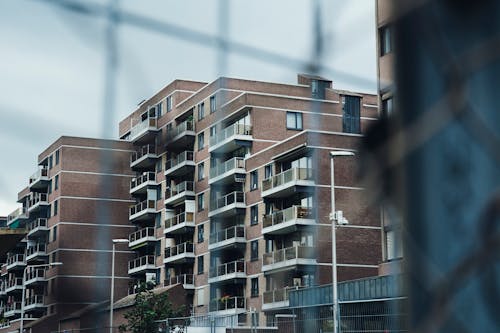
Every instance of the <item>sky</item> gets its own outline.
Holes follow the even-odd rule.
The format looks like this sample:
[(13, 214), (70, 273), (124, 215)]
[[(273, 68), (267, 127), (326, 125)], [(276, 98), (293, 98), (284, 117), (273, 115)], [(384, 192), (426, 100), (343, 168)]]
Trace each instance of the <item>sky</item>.
[[(219, 0), (167, 0), (119, 1), (119, 9), (136, 17), (145, 18), (168, 24), (171, 29), (160, 32), (133, 25), (128, 21), (119, 22), (117, 29), (117, 68), (114, 111), (106, 110), (114, 127), (103, 129), (107, 39), (105, 34), (108, 23), (106, 17), (76, 13), (44, 0), (0, 0), (0, 156), (2, 156), (0, 178), (0, 216), (7, 215), (17, 208), (17, 193), (27, 185), (29, 176), (37, 170), (37, 155), (61, 135), (118, 138), (118, 122), (132, 112), (140, 101), (148, 98), (174, 79), (189, 79), (198, 81), (211, 82), (221, 75), (256, 80), (295, 84), (297, 73), (307, 71), (306, 67), (295, 64), (310, 62), (314, 53), (315, 11), (314, 0), (263, 0), (241, 1)], [(318, 73), (332, 80), (334, 88), (372, 93), (376, 92), (375, 7), (374, 0), (318, 0), (323, 50), (320, 60), (324, 69)], [(299, 61), (292, 63), (259, 58), (253, 52), (223, 52), (209, 43), (202, 44), (187, 40), (174, 31), (176, 27), (202, 33), (209, 38), (221, 36), (230, 42), (242, 44)], [(81, 2), (87, 5), (107, 5), (109, 1), (88, 0)], [(221, 12), (228, 12), (226, 30), (220, 23)], [(57, 0), (63, 2), (79, 0)]]

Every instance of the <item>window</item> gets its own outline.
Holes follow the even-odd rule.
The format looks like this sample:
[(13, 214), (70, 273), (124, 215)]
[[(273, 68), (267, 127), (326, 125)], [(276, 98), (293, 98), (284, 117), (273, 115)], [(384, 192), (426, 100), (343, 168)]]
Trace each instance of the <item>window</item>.
[(212, 113), (216, 111), (216, 96), (214, 95), (210, 97), (210, 113)]
[(201, 288), (196, 290), (197, 296), (197, 306), (201, 306), (205, 305), (205, 289), (203, 288)]
[(361, 98), (356, 96), (351, 96), (345, 95), (347, 96), (342, 96), (343, 118), (343, 132), (347, 133), (351, 133), (360, 134), (360, 110)]
[[(55, 252), (52, 252), (51, 257), (51, 261), (52, 263), (57, 262), (57, 252), (53, 251)], [(50, 279), (49, 281), (51, 281)]]
[(56, 200), (54, 201), (53, 210), (53, 216), (56, 216), (58, 213), (58, 200)]
[(52, 169), (53, 165), (53, 157), (51, 154), (49, 157), (49, 169)]
[(292, 112), (287, 112), (286, 119), (286, 123), (287, 129), (297, 130), (301, 130), (303, 129), (302, 120), (302, 113)]
[(258, 259), (258, 240), (255, 240), (251, 242), (251, 261), (259, 260)]
[[(162, 219), (161, 218), (161, 214), (156, 214), (155, 217), (155, 224), (157, 229), (161, 227), (161, 223)], [(160, 190), (161, 192), (161, 189)]]
[(56, 190), (60, 187), (58, 186), (59, 184), (59, 175), (57, 175), (55, 176), (54, 185), (54, 190)]
[(204, 167), (204, 162), (202, 162), (198, 164), (198, 181), (200, 181), (204, 179), (204, 172), (205, 174)]
[(250, 173), (250, 189), (251, 191), (257, 189), (258, 187), (258, 172), (259, 171), (255, 170)]
[(198, 274), (203, 274), (204, 272), (204, 256), (202, 255), (200, 256), (198, 256), (198, 264), (197, 266)]
[(198, 212), (200, 212), (204, 210), (205, 206), (204, 197), (204, 193), (202, 193), (198, 195)]
[(386, 255), (388, 261), (396, 259), (403, 257), (402, 234), (400, 228), (396, 228), (391, 230), (386, 231)]
[(52, 230), (52, 241), (56, 241), (57, 237), (57, 226), (54, 226)]
[(48, 193), (51, 194), (52, 192), (52, 185), (53, 183), (51, 179), (49, 182), (48, 189)]
[(172, 96), (168, 96), (166, 99), (166, 112), (170, 112), (172, 109)]
[(251, 225), (255, 225), (258, 224), (258, 205), (255, 205), (250, 207), (250, 223)]
[(162, 116), (162, 102), (158, 103), (156, 106), (156, 110), (157, 114), (156, 117), (159, 118)]
[(202, 224), (198, 226), (198, 243), (202, 243), (204, 240), (204, 225)]
[(202, 120), (203, 119), (205, 115), (204, 110), (204, 102), (203, 102), (198, 105), (198, 120)]
[(387, 117), (391, 115), (393, 111), (393, 98), (391, 97), (387, 98), (382, 100), (382, 114)]
[(393, 44), (392, 37), (392, 30), (391, 26), (385, 26), (381, 28), (380, 28), (379, 32), (380, 36), (380, 55), (382, 56), (391, 52), (393, 47), (392, 44)]
[(272, 176), (272, 164), (269, 164), (265, 166), (265, 174), (264, 179), (266, 179)]
[(162, 160), (160, 157), (156, 163), (155, 169), (157, 173), (162, 171), (163, 166), (162, 164)]
[(258, 278), (256, 277), (251, 279), (251, 297), (258, 297), (259, 293), (259, 289)]
[(198, 135), (198, 150), (202, 150), (204, 147), (204, 134), (203, 132), (199, 134)]
[(214, 125), (210, 127), (210, 137), (212, 137), (216, 136), (217, 132), (217, 130), (216, 125)]
[(55, 164), (58, 165), (60, 160), (60, 150), (57, 150), (55, 153)]

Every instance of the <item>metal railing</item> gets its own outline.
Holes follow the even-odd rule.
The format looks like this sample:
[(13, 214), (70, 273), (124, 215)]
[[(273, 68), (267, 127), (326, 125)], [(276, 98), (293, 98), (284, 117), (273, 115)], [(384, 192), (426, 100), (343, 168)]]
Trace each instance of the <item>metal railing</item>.
[(38, 243), (33, 246), (27, 248), (26, 251), (26, 257), (32, 256), (38, 252), (46, 253), (46, 244), (44, 243)]
[(28, 206), (31, 207), (41, 202), (47, 202), (48, 204), (48, 194), (46, 193), (42, 193), (34, 192), (28, 201)]
[(129, 237), (129, 244), (138, 240), (148, 237), (154, 237), (155, 235), (155, 228), (147, 227), (146, 227), (130, 234)]
[(23, 254), (14, 254), (16, 255), (12, 255), (7, 258), (7, 266), (11, 265), (17, 262), (24, 264), (26, 263), (25, 259), (25, 255)]
[(312, 168), (292, 168), (273, 176), (272, 176), (262, 181), (262, 191), (266, 191), (278, 186), (294, 181), (299, 180), (308, 180), (312, 179)]
[(245, 230), (244, 226), (233, 226), (219, 231), (215, 233), (210, 234), (209, 241), (210, 244), (212, 244), (224, 241), (230, 239), (234, 238), (239, 237), (245, 238)]
[(164, 281), (164, 286), (168, 286), (176, 284), (185, 284), (194, 285), (194, 274), (183, 274), (175, 276), (169, 278)]
[(47, 227), (47, 218), (38, 218), (33, 221), (27, 224), (27, 231), (30, 232), (37, 228), (42, 227)]
[(165, 169), (166, 171), (177, 166), (178, 165), (186, 161), (193, 161), (194, 163), (194, 152), (192, 151), (183, 151), (174, 157), (166, 161), (165, 165)]
[(304, 287), (294, 286), (296, 287), (287, 287), (270, 291), (265, 291), (263, 294), (263, 303), (271, 303), (288, 301), (289, 299), (289, 295), (290, 291), (295, 290), (297, 290)]
[(14, 303), (10, 303), (6, 304), (5, 308), (5, 312), (9, 312), (17, 310), (21, 311), (21, 302), (12, 302)]
[(34, 295), (25, 299), (25, 306), (40, 304), (43, 304), (44, 302), (44, 296), (42, 295)]
[(169, 132), (167, 134), (167, 139), (171, 139), (182, 133), (186, 131), (194, 131), (194, 120), (188, 120), (180, 123)]
[(29, 183), (30, 185), (38, 180), (42, 177), (48, 177), (48, 169), (44, 167), (42, 168), (41, 168), (33, 174), (31, 175), (29, 179)]
[(230, 137), (236, 135), (251, 135), (252, 133), (252, 125), (233, 124), (225, 128), (215, 135), (210, 137), (210, 146), (213, 146), (218, 144)]
[(20, 207), (18, 208), (8, 215), (8, 223), (9, 223), (16, 219), (21, 218), (27, 218), (27, 208), (25, 207)]
[(151, 154), (156, 155), (157, 153), (156, 148), (154, 145), (150, 144), (143, 146), (138, 150), (140, 151), (133, 152), (131, 153), (130, 162), (133, 163), (141, 158), (146, 155)]
[(275, 212), (271, 214), (265, 215), (263, 219), (263, 226), (264, 228), (273, 226), (285, 222), (295, 219), (313, 219), (313, 211), (311, 208), (300, 206), (293, 206), (283, 210)]
[(28, 281), (37, 278), (45, 278), (45, 269), (43, 268), (36, 268), (34, 269), (28, 269), (26, 273), (26, 281)]
[(155, 209), (156, 207), (156, 201), (154, 200), (145, 200), (131, 207), (130, 208), (129, 213), (129, 217), (130, 217), (138, 213), (148, 209)]
[(128, 269), (130, 270), (144, 266), (149, 265), (155, 265), (155, 257), (152, 255), (146, 255), (129, 261), (128, 264)]
[(152, 127), (157, 128), (157, 119), (155, 118), (148, 118), (133, 126), (130, 131), (130, 140), (133, 141), (136, 137), (139, 134), (147, 129), (147, 128)]
[(167, 229), (175, 226), (182, 223), (187, 222), (194, 222), (194, 213), (190, 212), (184, 212), (179, 214), (172, 217), (166, 219), (165, 222), (165, 229)]
[(0, 329), (6, 328), (10, 327), (10, 320), (3, 318), (5, 319), (1, 322), (0, 323)]
[(133, 189), (138, 186), (146, 182), (151, 181), (156, 181), (156, 173), (154, 172), (144, 172), (143, 174), (135, 178), (131, 179), (130, 185), (130, 189)]
[(210, 278), (213, 278), (230, 274), (235, 273), (246, 273), (246, 267), (244, 259), (240, 259), (238, 260), (219, 265), (215, 267), (210, 268), (209, 275)]
[(237, 296), (233, 297), (223, 297), (219, 299), (210, 301), (210, 311), (220, 311), (236, 309), (244, 309), (246, 308), (245, 299), (244, 297), (240, 297)]
[(7, 280), (7, 282), (6, 289), (11, 288), (17, 286), (22, 287), (23, 285), (23, 279), (21, 278), (14, 278)]
[(215, 210), (230, 205), (234, 203), (244, 203), (245, 199), (244, 192), (236, 191), (234, 191), (224, 196), (210, 201), (210, 210)]
[(263, 258), (263, 265), (270, 265), (289, 260), (296, 259), (316, 259), (315, 249), (314, 247), (302, 246), (293, 246), (268, 253), (264, 253)]
[(165, 259), (171, 257), (182, 254), (187, 253), (194, 254), (194, 246), (192, 242), (185, 242), (172, 247), (166, 248), (165, 251), (164, 255)]
[(186, 191), (194, 191), (194, 182), (192, 181), (184, 181), (171, 187), (165, 191), (165, 199), (169, 199), (169, 198)]
[(213, 178), (221, 175), (231, 170), (238, 168), (245, 168), (245, 165), (244, 158), (240, 157), (235, 157), (223, 162), (218, 164), (214, 167), (210, 169), (210, 177)]

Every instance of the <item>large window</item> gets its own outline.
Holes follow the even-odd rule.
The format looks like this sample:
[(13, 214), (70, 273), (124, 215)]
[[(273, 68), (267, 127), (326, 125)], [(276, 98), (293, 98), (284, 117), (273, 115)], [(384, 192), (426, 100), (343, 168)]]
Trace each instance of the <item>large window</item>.
[(168, 96), (166, 99), (166, 112), (170, 112), (172, 109), (172, 96)]
[(202, 120), (205, 116), (204, 106), (204, 102), (203, 102), (198, 105), (198, 120)]
[(360, 134), (360, 114), (361, 98), (357, 96), (351, 96), (347, 95), (342, 97), (343, 119), (343, 132), (347, 133), (351, 133)]
[(198, 181), (202, 181), (200, 180), (204, 179), (204, 172), (205, 174), (204, 166), (204, 162), (202, 162), (198, 164)]
[(204, 210), (205, 206), (204, 193), (202, 193), (198, 195), (198, 210), (199, 212)]
[(210, 113), (212, 113), (216, 111), (216, 96), (214, 95), (210, 97)]
[(198, 256), (198, 260), (197, 271), (198, 274), (203, 274), (204, 272), (204, 256), (202, 255), (200, 256)]
[(259, 171), (255, 170), (250, 173), (250, 189), (251, 191), (257, 189), (258, 187), (258, 172)]
[(258, 297), (259, 293), (259, 289), (258, 278), (256, 277), (251, 279), (251, 297)]
[(204, 132), (203, 132), (199, 134), (198, 135), (198, 150), (202, 150), (204, 147)]
[(258, 224), (258, 205), (255, 205), (250, 207), (250, 223), (251, 225), (255, 225)]
[(380, 55), (382, 56), (386, 54), (391, 52), (393, 49), (392, 31), (392, 27), (387, 25), (388, 26), (381, 27), (379, 31), (380, 37)]
[(286, 119), (286, 123), (287, 129), (297, 130), (301, 130), (303, 129), (302, 118), (302, 113), (294, 112), (287, 112)]
[(258, 259), (258, 255), (259, 257), (258, 250), (258, 240), (255, 240), (251, 242), (251, 261), (259, 260)]
[(204, 225), (202, 224), (200, 225), (198, 225), (198, 243), (202, 243), (204, 240)]

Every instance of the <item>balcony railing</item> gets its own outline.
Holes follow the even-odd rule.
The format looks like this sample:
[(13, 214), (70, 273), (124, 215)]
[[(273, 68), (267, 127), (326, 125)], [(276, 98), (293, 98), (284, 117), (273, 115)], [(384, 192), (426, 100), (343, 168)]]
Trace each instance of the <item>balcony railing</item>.
[(142, 146), (139, 151), (133, 152), (131, 154), (131, 158), (130, 163), (133, 164), (144, 156), (149, 155), (155, 155), (157, 154), (156, 147), (153, 145), (149, 144), (149, 145)]
[(209, 274), (209, 278), (215, 278), (231, 274), (240, 273), (246, 274), (246, 267), (245, 262), (242, 258), (238, 260), (219, 265), (215, 267), (210, 268)]
[(5, 320), (1, 322), (0, 323), (0, 329), (6, 328), (10, 327), (10, 320)]
[(22, 289), (23, 287), (23, 279), (21, 278), (13, 278), (9, 280), (7, 280), (6, 287), (6, 292), (9, 292), (15, 289)]
[(137, 244), (134, 243), (140, 243), (141, 241), (145, 241), (149, 238), (155, 238), (156, 241), (155, 232), (155, 228), (148, 227), (139, 230), (130, 234), (129, 237), (129, 246), (133, 246)]
[(13, 315), (21, 312), (21, 302), (12, 302), (14, 303), (10, 303), (6, 304), (5, 309), (4, 315), (8, 317)]
[(164, 286), (168, 286), (177, 284), (190, 285), (194, 285), (194, 275), (192, 274), (182, 274), (180, 275), (174, 276), (169, 278), (164, 281)]
[(47, 218), (38, 218), (33, 221), (27, 224), (27, 227), (28, 235), (32, 234), (35, 231), (39, 229), (48, 230)]
[(48, 204), (48, 194), (46, 193), (39, 193), (35, 192), (30, 198), (28, 201), (28, 210), (30, 211), (40, 204)]
[(131, 207), (130, 206), (129, 214), (129, 218), (131, 218), (135, 215), (144, 211), (151, 209), (156, 209), (156, 201), (154, 200), (145, 200)]
[(43, 306), (44, 304), (44, 299), (43, 295), (34, 295), (25, 299), (25, 310), (29, 310), (37, 306)]
[(225, 241), (230, 239), (237, 238), (245, 238), (245, 230), (244, 226), (233, 226), (219, 231), (215, 233), (210, 234), (209, 241), (210, 244), (213, 244)]
[(299, 206), (293, 206), (283, 210), (275, 212), (271, 214), (264, 216), (263, 221), (263, 228), (271, 227), (274, 226), (297, 219), (313, 219), (313, 211), (311, 208)]
[(215, 146), (229, 138), (236, 135), (251, 135), (252, 133), (252, 126), (250, 125), (234, 124), (225, 128), (214, 136), (210, 136), (210, 146)]
[(292, 168), (273, 176), (268, 178), (262, 181), (262, 191), (264, 192), (288, 183), (301, 180), (312, 180), (312, 168)]
[(168, 232), (169, 229), (174, 228), (184, 223), (190, 223), (194, 228), (194, 213), (190, 212), (184, 212), (179, 214), (172, 217), (166, 219), (165, 222), (165, 232)]
[(167, 199), (186, 191), (194, 191), (194, 182), (192, 181), (184, 181), (180, 183), (173, 186), (166, 190), (165, 195), (165, 199)]
[(36, 268), (34, 269), (29, 269), (26, 273), (26, 283), (28, 283), (33, 280), (39, 279), (41, 280), (45, 279), (45, 269), (41, 268)]
[(144, 172), (143, 174), (137, 177), (132, 179), (130, 185), (130, 190), (132, 193), (132, 190), (136, 188), (145, 183), (151, 182), (156, 183), (156, 173), (154, 172)]
[(157, 119), (155, 118), (148, 118), (138, 123), (131, 128), (129, 137), (130, 141), (134, 141), (144, 133), (148, 131), (149, 130), (156, 130), (157, 128)]
[(265, 291), (263, 294), (263, 303), (265, 304), (283, 302), (288, 302), (289, 300), (289, 295), (290, 291), (295, 290), (302, 288), (302, 287), (297, 286), (295, 287), (287, 287), (279, 289), (276, 289), (272, 291)]
[(24, 254), (14, 254), (16, 255), (9, 256), (7, 259), (7, 269), (9, 269), (14, 266), (17, 265), (26, 265), (25, 256)]
[(185, 242), (172, 247), (166, 248), (165, 251), (164, 255), (165, 259), (177, 256), (178, 255), (185, 254), (189, 254), (194, 255), (194, 247), (193, 243), (189, 242)]
[(239, 203), (245, 203), (245, 199), (244, 192), (236, 191), (234, 191), (222, 197), (210, 201), (210, 210), (214, 211), (218, 209), (223, 208), (232, 204)]
[(38, 255), (46, 255), (46, 244), (44, 243), (39, 243), (34, 246), (28, 247), (26, 250), (26, 260), (29, 260), (37, 256)]
[(210, 178), (214, 178), (224, 174), (225, 173), (235, 169), (244, 169), (245, 165), (244, 158), (240, 157), (235, 157), (233, 158), (228, 160), (222, 163), (220, 163), (214, 167), (210, 169)]
[(245, 298), (243, 297), (223, 297), (221, 298), (216, 300), (212, 300), (210, 303), (210, 312), (217, 311), (234, 310), (239, 309), (244, 310), (246, 307), (245, 302)]
[(154, 268), (155, 264), (155, 256), (151, 255), (147, 255), (135, 259), (128, 262), (128, 266), (129, 274), (134, 273), (132, 272), (137, 271), (143, 269)]
[(27, 216), (27, 211), (26, 207), (20, 207), (8, 215), (8, 218), (7, 223), (9, 226), (16, 221), (20, 219), (27, 219), (28, 215)]
[[(279, 264), (281, 263), (284, 264), (289, 260), (298, 260), (302, 259), (311, 260), (315, 260), (316, 258), (315, 248), (307, 246), (294, 246), (275, 251), (270, 253), (264, 253), (263, 258), (263, 266)], [(295, 262), (291, 264), (297, 264)]]
[(195, 162), (194, 161), (194, 152), (192, 151), (183, 151), (174, 157), (166, 161), (165, 166), (165, 170), (166, 172), (170, 169), (174, 168), (183, 163), (187, 161)]
[(167, 134), (167, 138), (170, 139), (174, 138), (180, 134), (186, 131), (194, 131), (194, 121), (192, 120), (188, 120), (190, 121), (185, 121), (180, 123), (169, 132)]
[(42, 168), (41, 168), (32, 175), (30, 176), (29, 180), (29, 184), (30, 186), (37, 182), (37, 181), (44, 180), (48, 180), (48, 169), (44, 167)]

